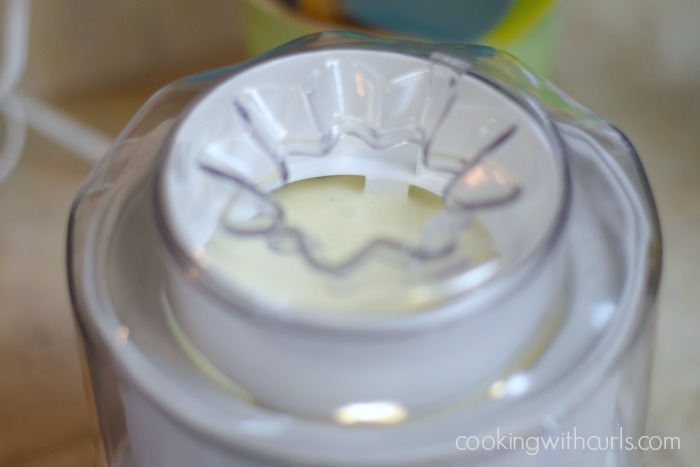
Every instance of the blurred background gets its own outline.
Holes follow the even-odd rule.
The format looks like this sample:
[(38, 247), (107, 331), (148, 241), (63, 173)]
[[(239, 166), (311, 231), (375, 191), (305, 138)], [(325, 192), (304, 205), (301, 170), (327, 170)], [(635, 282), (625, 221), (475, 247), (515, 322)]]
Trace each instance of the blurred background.
[[(94, 466), (96, 428), (88, 411), (64, 270), (65, 230), (70, 203), (91, 165), (152, 93), (177, 77), (236, 62), (303, 33), (324, 29), (363, 29), (406, 37), (417, 27), (410, 12), (396, 15), (396, 0), (369, 1), (376, 9), (361, 8), (362, 1), (318, 2), (303, 0), (34, 0), (29, 11), (28, 55), (22, 76), (0, 76), (0, 257), (0, 466)], [(424, 17), (420, 34), (438, 40), (482, 41), (508, 49), (538, 69), (572, 97), (621, 128), (635, 144), (644, 162), (660, 211), (664, 236), (665, 257), (648, 434), (681, 437), (681, 450), (650, 453), (648, 466), (696, 467), (700, 458), (700, 286), (700, 26), (700, 0), (559, 0), (495, 0), (491, 2), (460, 0), (480, 16), (461, 19), (461, 29), (445, 23), (430, 24), (429, 12), (419, 10), (432, 2), (403, 0)], [(26, 0), (0, 0), (4, 65), (12, 63), (23, 31), (15, 31), (23, 16)], [(12, 148), (22, 148), (21, 157), (12, 157)], [(20, 122), (29, 122), (25, 138)]]

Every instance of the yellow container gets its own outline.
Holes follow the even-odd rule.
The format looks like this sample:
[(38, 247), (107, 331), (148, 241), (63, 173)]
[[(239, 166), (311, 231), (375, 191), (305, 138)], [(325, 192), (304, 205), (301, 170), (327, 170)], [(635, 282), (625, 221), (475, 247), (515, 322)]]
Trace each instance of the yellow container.
[[(511, 10), (505, 18), (484, 37), (475, 42), (492, 46), (506, 51), (516, 56), (541, 73), (546, 75), (550, 72), (555, 46), (555, 0), (516, 0)], [(303, 15), (288, 8), (280, 0), (243, 0), (243, 24), (247, 51), (250, 56), (254, 56), (301, 36), (321, 31), (332, 30), (348, 30), (376, 35), (389, 35), (381, 30), (362, 28), (346, 24), (320, 21)]]

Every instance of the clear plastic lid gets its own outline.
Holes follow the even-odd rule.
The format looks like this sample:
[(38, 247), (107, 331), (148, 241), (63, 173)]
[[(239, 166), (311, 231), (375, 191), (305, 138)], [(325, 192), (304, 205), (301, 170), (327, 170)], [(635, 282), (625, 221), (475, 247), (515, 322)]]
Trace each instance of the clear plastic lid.
[[(470, 63), (438, 52), (426, 59), (382, 51), (333, 50), (280, 58), (246, 71), (213, 90), (186, 115), (173, 138), (173, 146), (161, 176), (161, 204), (178, 251), (188, 256), (226, 289), (248, 296), (270, 311), (305, 316), (314, 312), (320, 320), (334, 311), (371, 318), (428, 309), (459, 296), (497, 275), (505, 275), (543, 251), (557, 230), (567, 200), (566, 169), (558, 144), (538, 116), (492, 85), (468, 73)], [(319, 182), (318, 177), (338, 177)]]

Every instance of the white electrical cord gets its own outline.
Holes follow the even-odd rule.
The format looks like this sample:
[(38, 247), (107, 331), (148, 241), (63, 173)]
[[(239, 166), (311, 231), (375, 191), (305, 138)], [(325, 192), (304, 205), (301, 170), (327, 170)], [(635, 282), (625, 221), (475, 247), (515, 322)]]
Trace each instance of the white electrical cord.
[(0, 184), (11, 174), (18, 162), (23, 149), (26, 137), (26, 120), (23, 106), (19, 99), (14, 95), (10, 95), (0, 101), (0, 114), (2, 114), (4, 121), (4, 133), (0, 137)]
[(111, 144), (111, 140), (101, 133), (79, 122), (66, 114), (51, 107), (42, 101), (30, 96), (22, 95), (21, 99), (24, 109), (27, 123), (35, 130), (92, 164), (96, 164), (108, 150)]
[(3, 133), (0, 137), (0, 183), (6, 179), (13, 170), (17, 163), (23, 149), (26, 137), (26, 122), (22, 105), (13, 93), (21, 78), (26, 62), (28, 38), (29, 10), (29, 0), (5, 0), (5, 21), (3, 38), (2, 63), (0, 70), (0, 112), (4, 120)]
[(3, 100), (13, 92), (17, 86), (23, 73), (26, 61), (29, 37), (29, 0), (5, 0), (5, 21), (3, 39), (3, 53), (2, 68), (0, 68), (0, 100)]
[(53, 108), (36, 98), (24, 95), (20, 96), (15, 93), (25, 68), (28, 50), (29, 34), (30, 0), (5, 0), (5, 12), (3, 32), (2, 59), (0, 66), (0, 113), (4, 120), (4, 130), (0, 135), (0, 183), (9, 176), (16, 165), (23, 150), (26, 137), (26, 130), (28, 125), (53, 141), (78, 155), (87, 161), (94, 164), (102, 158), (111, 144), (111, 139)]

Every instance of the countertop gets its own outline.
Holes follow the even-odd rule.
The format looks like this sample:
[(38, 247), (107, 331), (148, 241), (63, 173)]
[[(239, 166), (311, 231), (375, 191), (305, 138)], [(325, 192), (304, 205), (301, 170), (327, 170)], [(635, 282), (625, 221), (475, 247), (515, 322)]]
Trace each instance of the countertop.
[[(620, 32), (590, 11), (571, 2), (562, 13), (561, 40), (553, 78), (557, 85), (583, 104), (612, 121), (630, 137), (640, 153), (656, 197), (664, 235), (664, 271), (659, 303), (659, 314), (648, 433), (681, 438), (681, 451), (652, 452), (647, 465), (694, 467), (700, 456), (700, 365), (700, 288), (697, 275), (700, 262), (700, 72), (694, 80), (656, 76), (653, 64), (645, 63), (651, 53), (642, 39), (638, 44), (621, 39)], [(80, 368), (77, 338), (66, 287), (65, 246), (67, 216), (73, 197), (91, 166), (35, 132), (30, 132), (21, 160), (9, 178), (0, 185), (0, 406), (0, 465), (20, 467), (41, 466), (94, 466), (93, 440), (97, 430), (88, 411)], [(53, 101), (58, 107), (114, 137), (156, 88), (151, 85), (113, 89), (94, 94), (60, 98)]]

